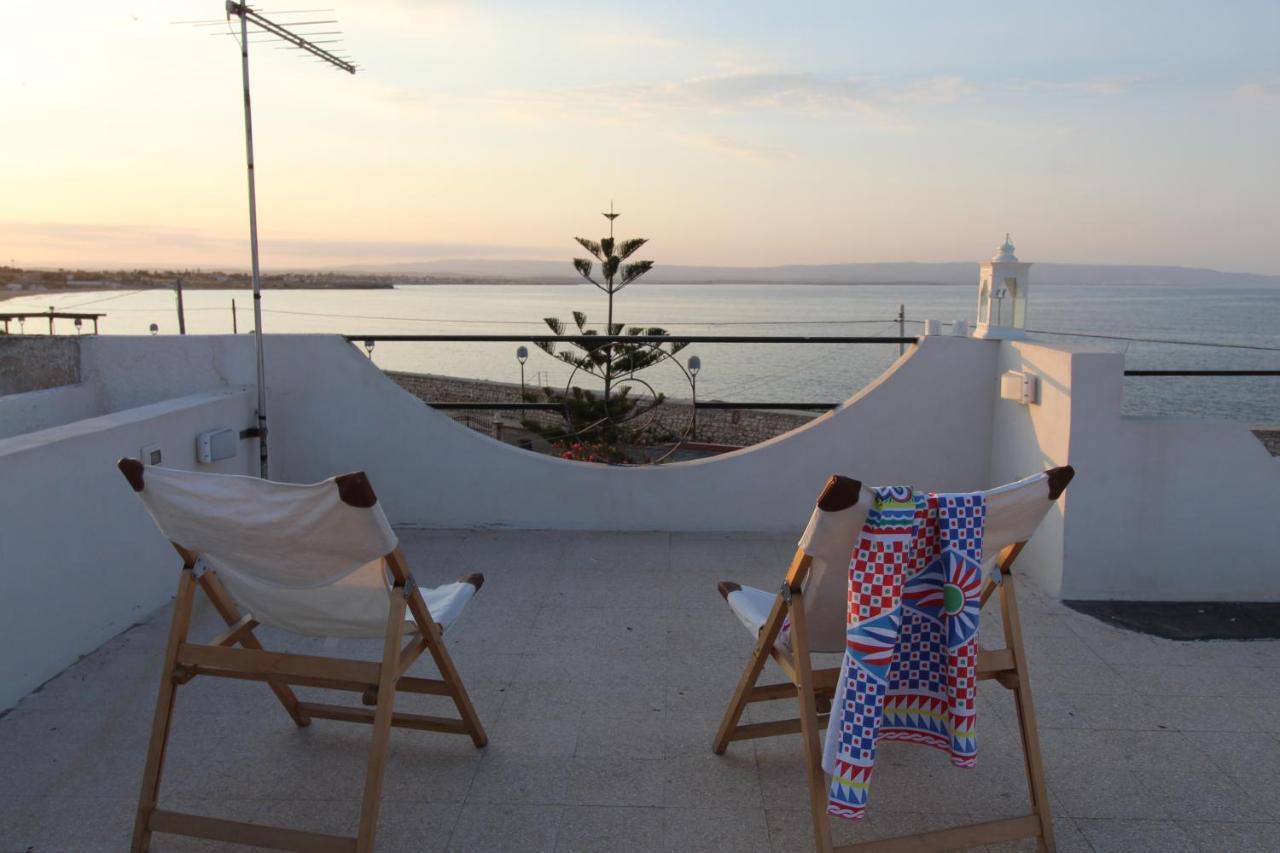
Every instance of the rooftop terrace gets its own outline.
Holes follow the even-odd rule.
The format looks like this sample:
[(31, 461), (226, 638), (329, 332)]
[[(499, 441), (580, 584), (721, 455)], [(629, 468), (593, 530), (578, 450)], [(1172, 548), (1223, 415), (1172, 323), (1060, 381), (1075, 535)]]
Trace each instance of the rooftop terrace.
[[(723, 758), (711, 754), (711, 737), (750, 648), (750, 638), (717, 595), (714, 582), (726, 577), (770, 589), (779, 582), (795, 538), (750, 534), (427, 531), (404, 529), (401, 543), (425, 585), (483, 570), (488, 582), (446, 639), (491, 737), (483, 751), (458, 736), (394, 730), (379, 832), (379, 849), (426, 851), (800, 851), (812, 848), (798, 735), (735, 743)], [(1280, 849), (1280, 642), (1174, 642), (1121, 631), (1070, 610), (1022, 583), (1022, 612), (1059, 851), (1268, 851)], [(0, 720), (0, 850), (115, 851), (127, 848), (167, 626), (166, 606), (59, 675)], [(180, 690), (161, 805), (227, 818), (275, 822), (318, 831), (352, 833), (357, 818), (369, 729), (324, 721), (297, 730), (263, 684), (198, 678)], [(865, 823), (836, 822), (836, 842), (928, 829), (1028, 810), (1010, 693), (987, 681), (980, 686), (979, 767), (960, 771), (937, 751), (893, 743), (882, 745)], [(312, 641), (260, 628), (267, 647), (377, 658), (381, 642)], [(223, 849), (216, 845), (157, 834), (156, 851)], [(222, 625), (208, 608), (198, 614), (197, 637), (209, 637)], [(751, 715), (794, 713), (788, 702), (749, 705)], [(408, 697), (398, 709), (436, 708), (433, 697)], [(998, 635), (998, 609), (984, 611), (983, 634)]]

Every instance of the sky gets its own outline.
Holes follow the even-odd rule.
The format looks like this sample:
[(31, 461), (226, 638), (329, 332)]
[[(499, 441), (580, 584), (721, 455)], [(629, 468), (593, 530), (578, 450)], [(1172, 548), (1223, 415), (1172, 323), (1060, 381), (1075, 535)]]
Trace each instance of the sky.
[[(1010, 231), (1022, 260), (1112, 264), (1171, 264), (1280, 275), (1280, 4), (1274, 0), (1076, 2), (765, 2), (708, 0), (463, 2), (440, 0), (266, 0), (261, 9), (282, 21), (338, 18), (345, 49), (361, 67), (354, 77), (254, 37), (251, 61), (261, 252), (267, 270), (459, 258), (566, 258), (576, 254), (572, 236), (605, 234), (600, 212), (616, 204), (619, 235), (650, 237), (646, 256), (660, 263), (730, 265), (984, 259)], [(7, 44), (0, 56), (0, 262), (26, 266), (165, 266), (245, 268), (250, 258), (239, 47), (226, 28), (173, 22), (224, 18), (220, 0), (68, 0), (6, 5)], [(333, 13), (283, 15), (283, 11), (334, 6)]]

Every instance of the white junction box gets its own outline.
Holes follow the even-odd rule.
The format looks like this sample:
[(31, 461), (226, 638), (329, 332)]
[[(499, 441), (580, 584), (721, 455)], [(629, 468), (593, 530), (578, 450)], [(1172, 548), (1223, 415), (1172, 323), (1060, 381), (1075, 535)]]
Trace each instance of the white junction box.
[(1039, 404), (1039, 377), (1033, 374), (1012, 371), (1002, 374), (1000, 388), (1002, 399), (1011, 400), (1024, 405)]
[(235, 457), (237, 452), (238, 435), (235, 430), (225, 428), (202, 433), (196, 436), (196, 457), (198, 462), (204, 464), (210, 464), (214, 462)]

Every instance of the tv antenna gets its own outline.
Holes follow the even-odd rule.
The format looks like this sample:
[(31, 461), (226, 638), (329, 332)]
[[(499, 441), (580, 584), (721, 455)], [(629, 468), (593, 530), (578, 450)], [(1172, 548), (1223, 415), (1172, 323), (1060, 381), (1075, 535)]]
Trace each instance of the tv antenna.
[[(227, 33), (212, 33), (216, 35), (231, 35), (239, 43), (241, 54), (249, 213), (254, 329), (256, 349), (257, 395), (257, 437), (259, 441), (260, 473), (264, 479), (268, 477), (268, 458), (265, 371), (263, 351), (259, 246), (257, 227), (255, 173), (249, 69), (249, 44), (278, 40), (285, 42), (280, 48), (303, 51), (319, 61), (354, 75), (357, 67), (348, 57), (320, 45), (341, 43), (341, 38), (317, 39), (313, 37), (341, 35), (337, 30), (302, 30), (303, 27), (328, 27), (337, 23), (333, 19), (310, 20), (288, 19), (292, 16), (331, 12), (331, 9), (303, 9), (275, 12), (271, 14), (287, 16), (283, 23), (276, 23), (246, 4), (228, 0), (225, 4), (226, 20), (176, 22), (199, 26), (228, 25)], [(232, 17), (239, 18), (239, 34), (230, 27)]]

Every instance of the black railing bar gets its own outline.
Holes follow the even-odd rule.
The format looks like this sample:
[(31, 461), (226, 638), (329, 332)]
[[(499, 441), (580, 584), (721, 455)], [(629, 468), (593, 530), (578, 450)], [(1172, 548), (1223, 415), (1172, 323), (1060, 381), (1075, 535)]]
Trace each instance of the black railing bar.
[[(717, 410), (831, 410), (839, 407), (839, 403), (744, 402), (740, 403), (716, 401), (712, 402), (698, 402), (694, 404), (682, 401), (670, 401), (677, 405), (693, 405), (698, 409)], [(442, 410), (521, 410), (562, 411), (565, 404), (549, 403), (458, 402), (424, 401), (426, 405)]]
[(1241, 377), (1280, 376), (1280, 370), (1124, 370), (1124, 376), (1173, 377)]
[(563, 411), (565, 407), (563, 404), (549, 403), (498, 403), (476, 402), (454, 402), (422, 401), (428, 406), (442, 410), (477, 410), (500, 409), (504, 410)]
[(505, 342), (606, 344), (615, 343), (692, 343), (793, 344), (917, 344), (918, 337), (886, 337), (864, 336), (842, 337), (802, 336), (703, 336), (691, 335), (589, 336), (517, 335), (446, 335), (348, 334), (343, 336), (347, 341), (358, 343), (365, 341), (386, 342)]

